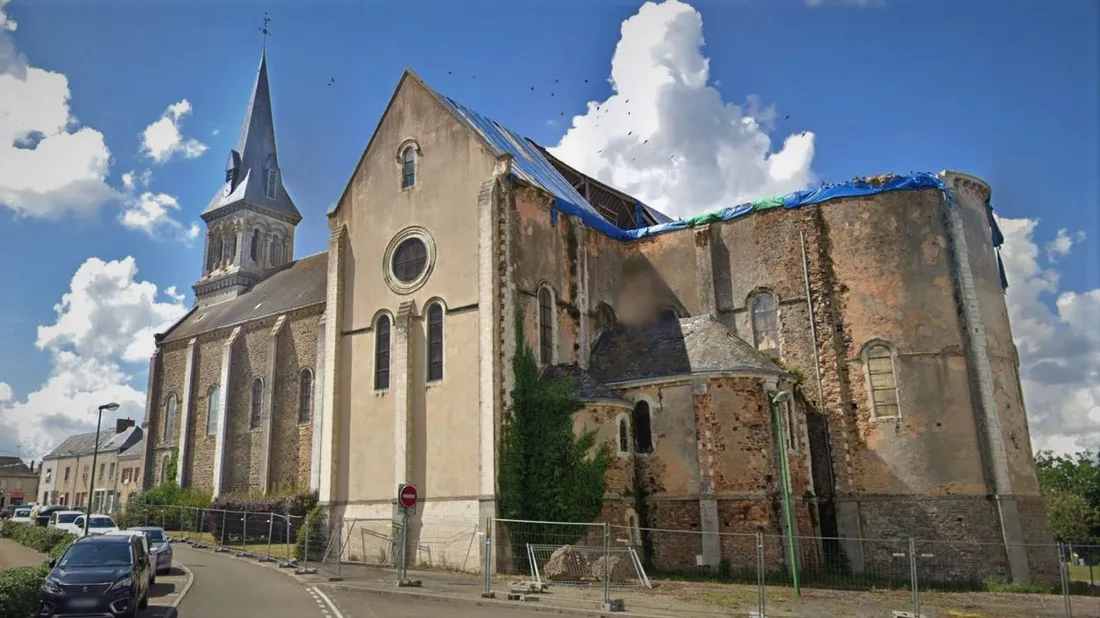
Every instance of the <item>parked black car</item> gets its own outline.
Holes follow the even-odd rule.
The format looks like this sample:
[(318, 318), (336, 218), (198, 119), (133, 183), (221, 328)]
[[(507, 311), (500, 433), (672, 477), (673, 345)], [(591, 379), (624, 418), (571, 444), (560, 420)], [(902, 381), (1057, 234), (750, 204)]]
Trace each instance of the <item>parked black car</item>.
[(133, 618), (138, 610), (147, 607), (149, 591), (149, 571), (153, 566), (141, 540), (133, 536), (98, 536), (81, 537), (70, 546), (59, 560), (50, 562), (52, 569), (45, 579), (40, 590), (39, 616), (100, 616), (114, 618)]

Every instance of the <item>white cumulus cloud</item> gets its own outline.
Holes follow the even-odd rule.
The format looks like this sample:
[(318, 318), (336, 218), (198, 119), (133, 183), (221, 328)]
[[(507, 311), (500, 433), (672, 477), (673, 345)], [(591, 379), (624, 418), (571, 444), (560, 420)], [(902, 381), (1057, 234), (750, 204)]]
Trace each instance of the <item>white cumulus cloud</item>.
[(173, 212), (180, 212), (180, 205), (174, 196), (163, 193), (144, 192), (127, 200), (119, 217), (120, 223), (126, 228), (141, 232), (154, 239), (176, 239), (189, 246), (200, 233), (200, 228), (196, 222), (187, 227), (175, 218)]
[(1053, 267), (1054, 259), (1068, 256), (1076, 243), (1085, 240), (1082, 234), (1059, 230), (1051, 244), (1056, 248), (1045, 253), (1036, 240), (1037, 219), (997, 219), (1005, 237), (1002, 255), (1009, 284), (1006, 297), (1015, 341), (1020, 355), (1021, 378), (1032, 435), (1033, 448), (1069, 452), (1095, 447), (1100, 434), (1100, 288), (1079, 292), (1061, 290), (1059, 273)]
[(4, 382), (0, 382), (0, 404), (11, 400), (13, 396), (13, 391), (10, 385)]
[(208, 147), (194, 138), (185, 138), (182, 133), (182, 121), (184, 116), (189, 115), (192, 111), (192, 106), (186, 98), (169, 106), (161, 117), (146, 127), (142, 134), (141, 152), (158, 164), (164, 163), (177, 155), (190, 159), (200, 157)]
[(56, 320), (38, 327), (36, 346), (52, 356), (52, 370), (44, 384), (22, 400), (0, 397), (0, 452), (19, 452), (29, 458), (40, 457), (70, 434), (95, 430), (95, 409), (101, 404), (113, 401), (122, 405), (118, 411), (104, 414), (105, 427), (118, 418), (143, 419), (145, 401), (144, 384), (134, 384), (134, 371), (143, 370), (155, 347), (153, 334), (162, 331), (187, 311), (173, 288), (163, 301), (155, 283), (138, 280), (136, 263), (132, 257), (107, 262), (92, 256), (75, 271), (69, 290), (55, 307)]
[(116, 197), (116, 192), (106, 184), (111, 155), (102, 133), (90, 127), (81, 127), (70, 109), (70, 92), (67, 77), (63, 74), (30, 66), (26, 58), (16, 52), (13, 34), (17, 24), (5, 14), (8, 0), (0, 0), (0, 204), (21, 216), (38, 217), (56, 217), (70, 212), (87, 214), (96, 211), (100, 205)]
[(720, 92), (709, 83), (709, 59), (703, 55), (702, 16), (694, 8), (677, 0), (667, 0), (659, 4), (648, 2), (621, 25), (621, 36), (612, 59), (610, 79), (614, 94), (606, 100), (589, 102), (585, 114), (573, 117), (571, 126), (551, 153), (586, 173), (620, 189), (673, 216), (688, 216), (710, 209), (804, 189), (817, 179), (811, 168), (815, 136), (811, 131), (785, 137), (777, 151), (768, 132), (777, 113), (774, 107), (762, 105), (759, 97), (749, 97), (743, 106), (725, 102)]

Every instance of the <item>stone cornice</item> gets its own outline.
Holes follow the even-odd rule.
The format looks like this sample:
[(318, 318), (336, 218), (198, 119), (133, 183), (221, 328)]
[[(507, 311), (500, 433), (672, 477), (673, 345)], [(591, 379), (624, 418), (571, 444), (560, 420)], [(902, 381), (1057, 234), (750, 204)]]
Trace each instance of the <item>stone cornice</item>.
[(937, 175), (950, 185), (959, 189), (964, 189), (975, 192), (985, 201), (991, 200), (991, 189), (990, 185), (980, 178), (976, 176), (952, 170), (943, 170)]

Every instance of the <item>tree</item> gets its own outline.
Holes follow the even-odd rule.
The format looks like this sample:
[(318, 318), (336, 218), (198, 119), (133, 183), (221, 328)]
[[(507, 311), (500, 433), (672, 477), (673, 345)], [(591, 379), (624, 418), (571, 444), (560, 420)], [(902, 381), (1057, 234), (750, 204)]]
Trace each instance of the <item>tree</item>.
[[(512, 391), (512, 405), (507, 414), (501, 446), (500, 469), (500, 512), (503, 518), (548, 522), (591, 522), (601, 513), (606, 484), (605, 473), (611, 461), (610, 449), (606, 443), (596, 445), (596, 431), (587, 431), (579, 436), (574, 435), (572, 413), (583, 407), (570, 381), (554, 381), (541, 378), (534, 354), (524, 339), (522, 321), (517, 319), (517, 352), (513, 359), (515, 385)], [(513, 533), (513, 542), (518, 540)]]
[(1050, 451), (1040, 451), (1036, 456), (1036, 466), (1039, 483), (1043, 496), (1047, 514), (1056, 538), (1066, 542), (1083, 542), (1100, 537), (1100, 463), (1091, 451), (1087, 450), (1071, 455), (1055, 455)]

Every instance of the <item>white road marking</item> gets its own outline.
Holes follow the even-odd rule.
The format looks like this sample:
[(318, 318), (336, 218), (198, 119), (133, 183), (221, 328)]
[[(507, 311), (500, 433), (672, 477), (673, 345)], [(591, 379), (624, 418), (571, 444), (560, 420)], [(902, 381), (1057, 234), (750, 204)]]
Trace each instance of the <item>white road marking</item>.
[(335, 618), (345, 618), (343, 615), (329, 597), (322, 591), (314, 587), (310, 587), (309, 589), (317, 594), (328, 606)]

